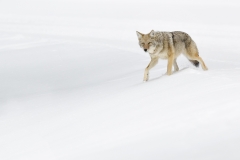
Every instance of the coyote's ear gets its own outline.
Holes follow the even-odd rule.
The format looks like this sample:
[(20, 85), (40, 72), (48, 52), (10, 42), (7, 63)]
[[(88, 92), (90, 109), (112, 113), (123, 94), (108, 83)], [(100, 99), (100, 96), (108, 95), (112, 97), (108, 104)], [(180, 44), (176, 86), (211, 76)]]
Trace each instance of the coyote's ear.
[(143, 34), (137, 31), (136, 32), (139, 39), (142, 38)]
[(155, 36), (155, 33), (153, 29), (149, 34), (152, 38), (153, 37)]

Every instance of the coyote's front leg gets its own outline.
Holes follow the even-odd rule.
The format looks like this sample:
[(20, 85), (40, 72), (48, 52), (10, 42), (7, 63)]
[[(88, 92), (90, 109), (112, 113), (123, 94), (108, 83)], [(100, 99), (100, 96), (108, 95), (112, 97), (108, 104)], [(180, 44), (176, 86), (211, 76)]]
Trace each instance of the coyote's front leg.
[(174, 49), (171, 47), (170, 46), (168, 53), (168, 58), (167, 71), (167, 75), (171, 75), (172, 73), (172, 67), (174, 62), (174, 65), (175, 69), (179, 69), (178, 68), (176, 65), (175, 67), (176, 63), (175, 65), (176, 61), (174, 61)]
[(155, 66), (158, 62), (158, 58), (151, 58), (151, 60), (149, 64), (146, 68), (144, 73), (144, 77), (143, 81), (148, 81), (149, 75), (149, 70)]

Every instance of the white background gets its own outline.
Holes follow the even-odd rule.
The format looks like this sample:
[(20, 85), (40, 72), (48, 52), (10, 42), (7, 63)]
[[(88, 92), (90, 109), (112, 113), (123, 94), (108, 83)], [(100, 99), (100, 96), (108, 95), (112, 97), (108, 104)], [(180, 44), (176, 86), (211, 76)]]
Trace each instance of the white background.
[[(240, 90), (240, 48), (239, 44), (240, 32), (240, 23), (238, 19), (240, 4), (235, 0), (223, 1), (210, 0), (206, 1), (176, 1), (172, 0), (168, 1), (155, 0), (145, 1), (127, 1), (89, 0), (85, 1), (69, 0), (9, 0), (0, 2), (0, 160), (135, 160), (238, 160), (240, 147)], [(167, 62), (161, 59), (158, 65), (150, 71), (150, 77), (148, 83), (143, 83), (143, 72), (150, 60), (149, 55), (139, 48), (136, 30), (146, 34), (152, 30), (169, 31), (179, 30), (187, 32), (197, 44), (201, 56), (210, 70), (204, 71), (191, 65), (184, 56), (178, 57), (179, 71), (170, 76), (165, 75)]]

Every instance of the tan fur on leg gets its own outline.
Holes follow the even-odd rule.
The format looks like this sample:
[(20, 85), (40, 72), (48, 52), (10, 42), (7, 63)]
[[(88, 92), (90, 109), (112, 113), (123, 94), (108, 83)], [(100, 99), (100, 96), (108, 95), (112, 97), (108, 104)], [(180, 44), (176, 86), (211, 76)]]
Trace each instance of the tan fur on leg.
[(172, 73), (172, 69), (174, 58), (173, 54), (171, 54), (168, 58), (167, 72), (167, 75), (171, 75)]
[(156, 58), (152, 58), (149, 64), (146, 68), (144, 73), (144, 77), (143, 81), (148, 81), (149, 74), (149, 70), (155, 66), (158, 62), (158, 59)]
[(174, 59), (174, 64), (173, 62), (174, 67), (174, 71), (178, 71), (179, 69), (178, 65), (177, 64), (176, 59)]

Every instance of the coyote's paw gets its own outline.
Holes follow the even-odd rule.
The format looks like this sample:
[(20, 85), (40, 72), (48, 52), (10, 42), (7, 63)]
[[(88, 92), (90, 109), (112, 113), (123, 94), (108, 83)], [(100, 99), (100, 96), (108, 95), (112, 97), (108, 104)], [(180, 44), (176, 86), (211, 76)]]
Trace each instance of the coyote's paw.
[(206, 67), (202, 69), (205, 71), (207, 71), (209, 69)]
[(143, 80), (144, 82), (148, 81), (148, 75), (146, 76), (144, 76)]
[(147, 82), (149, 80), (144, 78), (143, 81), (143, 82)]
[(173, 73), (168, 72), (167, 72), (164, 74), (169, 76)]

